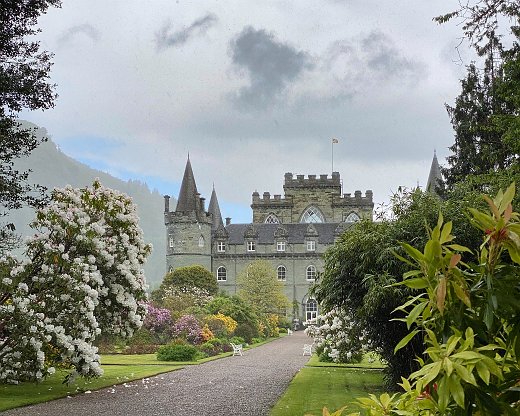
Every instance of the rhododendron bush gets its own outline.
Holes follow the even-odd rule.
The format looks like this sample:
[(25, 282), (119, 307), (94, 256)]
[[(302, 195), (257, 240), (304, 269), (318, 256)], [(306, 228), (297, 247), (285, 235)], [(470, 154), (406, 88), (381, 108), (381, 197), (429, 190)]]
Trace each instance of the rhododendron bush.
[(338, 363), (347, 363), (360, 362), (364, 353), (368, 351), (368, 345), (366, 345), (366, 337), (359, 326), (355, 324), (352, 318), (345, 309), (334, 308), (333, 310), (318, 316), (316, 325), (312, 325), (306, 328), (305, 332), (309, 336), (313, 338), (316, 344), (316, 350), (318, 353), (321, 361), (330, 361)]
[(51, 203), (37, 213), (37, 218), (31, 225), (36, 234), (27, 241), (25, 259), (21, 261), (9, 256), (0, 259), (0, 381), (15, 383), (22, 380), (38, 380), (55, 371), (55, 365), (61, 363), (71, 367), (71, 379), (78, 375), (90, 377), (102, 374), (94, 341), (102, 333), (129, 337), (142, 325), (146, 312), (146, 284), (142, 267), (152, 247), (144, 243), (135, 206), (128, 196), (104, 187), (96, 180), (91, 188), (80, 189), (66, 188), (53, 190)]

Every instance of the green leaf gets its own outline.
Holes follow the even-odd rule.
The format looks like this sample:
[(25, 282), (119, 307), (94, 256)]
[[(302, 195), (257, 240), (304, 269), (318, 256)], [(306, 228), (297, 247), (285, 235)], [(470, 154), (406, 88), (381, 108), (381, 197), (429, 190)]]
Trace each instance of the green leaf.
[(495, 225), (495, 222), (492, 217), (477, 210), (472, 208), (469, 208), (469, 210), (473, 216), (473, 217), (477, 224), (477, 226), (483, 230), (490, 229), (494, 229)]
[(447, 223), (443, 227), (440, 238), (440, 243), (442, 244), (448, 241), (451, 241), (450, 235), (452, 230), (452, 223), (451, 221)]
[(459, 407), (464, 408), (465, 408), (464, 403), (464, 390), (462, 386), (459, 381), (454, 377), (449, 377), (448, 380), (448, 384), (450, 392), (455, 401)]
[(399, 350), (408, 344), (413, 337), (419, 332), (421, 332), (419, 330), (415, 329), (404, 337), (396, 346), (394, 349), (394, 354)]
[(401, 243), (402, 248), (407, 252), (407, 254), (418, 262), (421, 262), (425, 260), (425, 256), (418, 250), (410, 245), (406, 243)]
[(490, 372), (487, 366), (481, 361), (477, 361), (476, 366), (477, 372), (480, 378), (484, 381), (486, 385), (489, 385), (490, 377)]
[(454, 362), (453, 365), (456, 372), (460, 378), (466, 382), (475, 386), (476, 386), (476, 381), (474, 377), (469, 371), (467, 368), (459, 364)]
[(428, 279), (424, 278), (414, 278), (410, 279), (407, 279), (401, 283), (408, 287), (414, 289), (423, 289), (429, 287)]
[(417, 304), (412, 310), (409, 314), (406, 319), (407, 326), (408, 330), (414, 321), (415, 322), (417, 318), (422, 312), (429, 302), (428, 301), (424, 301), (424, 302)]
[(502, 197), (501, 202), (500, 200), (499, 211), (501, 215), (506, 209), (509, 204), (511, 204), (515, 194), (515, 182), (514, 182), (510, 184), (510, 185), (506, 190)]
[(468, 248), (464, 246), (457, 244), (451, 244), (446, 246), (447, 247), (453, 250), (459, 251), (472, 253), (472, 251)]
[(408, 279), (409, 277), (416, 276), (422, 274), (422, 271), (420, 270), (412, 270), (403, 274), (403, 279)]

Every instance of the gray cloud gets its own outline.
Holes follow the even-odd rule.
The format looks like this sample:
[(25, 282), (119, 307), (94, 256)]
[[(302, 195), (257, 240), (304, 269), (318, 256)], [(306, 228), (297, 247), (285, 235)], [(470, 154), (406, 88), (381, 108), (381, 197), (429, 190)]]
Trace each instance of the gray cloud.
[(195, 36), (205, 34), (219, 19), (213, 14), (209, 13), (204, 16), (196, 20), (189, 26), (181, 30), (172, 33), (172, 22), (166, 22), (160, 30), (156, 34), (155, 40), (157, 48), (159, 50), (183, 45)]
[(395, 45), (392, 39), (380, 31), (374, 30), (368, 34), (351, 40), (342, 40), (333, 42), (324, 60), (327, 70), (334, 70), (337, 78), (352, 92), (365, 82), (378, 83), (382, 81), (397, 80), (414, 84), (426, 74), (425, 66), (420, 62), (406, 57)]
[(249, 85), (241, 88), (234, 98), (237, 104), (255, 108), (264, 108), (278, 99), (288, 84), (296, 80), (303, 71), (315, 67), (308, 52), (300, 51), (286, 43), (277, 41), (273, 34), (261, 29), (257, 30), (249, 26), (243, 29), (231, 43), (231, 53), (232, 61), (238, 70), (242, 70), (249, 75)]
[(72, 40), (78, 35), (84, 35), (96, 43), (98, 41), (100, 36), (99, 31), (89, 24), (85, 23), (80, 25), (73, 26), (61, 33), (61, 34), (58, 38), (58, 44), (63, 45), (68, 43)]

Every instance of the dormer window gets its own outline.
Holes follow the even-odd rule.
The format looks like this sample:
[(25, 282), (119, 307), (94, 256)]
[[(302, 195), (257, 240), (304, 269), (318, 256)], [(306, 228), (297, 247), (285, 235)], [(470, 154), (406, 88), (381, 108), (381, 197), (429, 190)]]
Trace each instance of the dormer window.
[(223, 241), (218, 241), (217, 244), (217, 252), (222, 253), (226, 251), (226, 243)]
[(247, 241), (247, 250), (248, 252), (252, 252), (256, 251), (256, 246), (255, 241), (251, 240), (249, 241)]
[(306, 243), (307, 251), (315, 251), (316, 249), (316, 242), (313, 240), (308, 240)]
[(278, 241), (276, 244), (277, 253), (278, 252), (285, 252), (286, 250), (286, 242), (284, 241)]

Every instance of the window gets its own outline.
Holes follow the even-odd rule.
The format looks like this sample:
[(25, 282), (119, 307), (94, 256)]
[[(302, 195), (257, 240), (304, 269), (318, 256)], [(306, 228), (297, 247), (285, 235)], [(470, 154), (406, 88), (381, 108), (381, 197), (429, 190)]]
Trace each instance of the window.
[(345, 217), (344, 222), (356, 222), (360, 221), (360, 219), (359, 215), (354, 212), (352, 212)]
[(223, 266), (222, 266), (217, 269), (217, 281), (226, 281), (227, 279), (227, 271), (225, 267)]
[(308, 240), (306, 243), (307, 247), (307, 251), (315, 251), (316, 249), (316, 242), (313, 240)]
[(278, 241), (277, 243), (277, 247), (276, 247), (278, 252), (284, 252), (286, 249), (286, 242), (284, 241)]
[(316, 300), (312, 299), (309, 299), (305, 305), (305, 309), (306, 319), (308, 321), (312, 321), (316, 320), (318, 312), (318, 306)]
[(174, 247), (174, 240), (173, 236), (170, 236), (169, 239), (169, 247), (172, 248)]
[(221, 241), (218, 241), (217, 244), (217, 251), (220, 252), (225, 252), (226, 250), (226, 246), (225, 242)]
[(265, 222), (265, 223), (270, 224), (279, 224), (280, 222), (278, 218), (275, 214), (271, 213), (266, 217)]
[(256, 250), (256, 246), (255, 241), (247, 241), (247, 251), (250, 252), (254, 252)]
[(316, 267), (313, 265), (309, 265), (306, 270), (306, 279), (310, 281), (314, 281), (316, 277)]
[(281, 265), (277, 267), (277, 274), (278, 280), (283, 281), (287, 280), (286, 279), (286, 267), (282, 265)]
[(324, 218), (322, 214), (318, 208), (311, 206), (303, 213), (302, 217), (300, 222), (305, 223), (320, 223), (324, 222)]
[(200, 236), (198, 241), (198, 245), (200, 248), (204, 247), (204, 237), (202, 236)]

